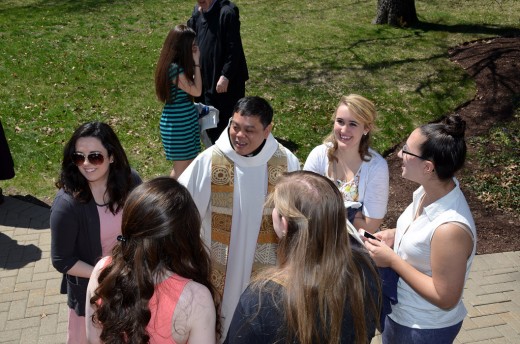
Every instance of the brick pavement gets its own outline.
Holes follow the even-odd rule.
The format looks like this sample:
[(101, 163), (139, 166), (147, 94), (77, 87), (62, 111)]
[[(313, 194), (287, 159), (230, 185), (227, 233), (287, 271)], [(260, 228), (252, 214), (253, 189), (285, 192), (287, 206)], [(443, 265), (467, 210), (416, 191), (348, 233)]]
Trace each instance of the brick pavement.
[(10, 197), (5, 197), (5, 201), (0, 207), (0, 343), (35, 343), (48, 344), (64, 343), (66, 338), (67, 316), (66, 296), (59, 294), (61, 275), (52, 266), (50, 259), (50, 248), (49, 209)]
[[(7, 196), (4, 203), (0, 206), (0, 343), (25, 344), (37, 343), (42, 344), (57, 344), (65, 342), (67, 325), (67, 308), (65, 295), (58, 294), (62, 276), (52, 266), (50, 259), (49, 209)], [(464, 292), (464, 302), (468, 310), (468, 315), (456, 340), (456, 344), (467, 343), (481, 344), (488, 343), (520, 343), (520, 251), (477, 256)], [(380, 338), (376, 337), (371, 343), (380, 343)]]

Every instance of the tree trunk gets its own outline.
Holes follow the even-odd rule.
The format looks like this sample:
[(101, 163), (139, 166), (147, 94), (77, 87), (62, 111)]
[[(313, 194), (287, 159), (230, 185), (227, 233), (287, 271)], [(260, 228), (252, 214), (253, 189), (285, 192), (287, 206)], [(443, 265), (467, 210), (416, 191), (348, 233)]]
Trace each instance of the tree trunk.
[(398, 27), (408, 27), (413, 26), (418, 23), (418, 20), (414, 0), (378, 0), (377, 9), (377, 15), (373, 22), (375, 24), (387, 24)]

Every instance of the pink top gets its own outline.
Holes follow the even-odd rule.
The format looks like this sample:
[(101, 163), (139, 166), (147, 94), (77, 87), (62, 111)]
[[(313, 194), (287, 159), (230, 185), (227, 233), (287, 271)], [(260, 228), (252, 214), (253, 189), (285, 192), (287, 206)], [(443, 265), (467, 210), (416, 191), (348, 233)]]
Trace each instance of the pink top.
[[(151, 313), (151, 317), (146, 329), (150, 337), (150, 344), (177, 344), (172, 337), (172, 322), (174, 311), (186, 284), (192, 280), (173, 274), (162, 282), (156, 285), (154, 293), (149, 302), (149, 308)], [(112, 257), (110, 256), (106, 260), (103, 268), (110, 264)], [(98, 300), (99, 305), (102, 300)], [(182, 331), (184, 329), (178, 329)]]
[(116, 215), (112, 214), (107, 206), (99, 206), (98, 204), (97, 208), (99, 216), (100, 224), (100, 237), (102, 249), (102, 256), (107, 256), (111, 255), (113, 247), (114, 247), (117, 241), (117, 236), (121, 234), (122, 215), (122, 211), (119, 211)]
[(149, 308), (151, 312), (151, 319), (146, 329), (150, 336), (150, 344), (176, 344), (172, 337), (172, 325), (173, 314), (180, 296), (185, 286), (190, 280), (174, 274), (156, 286), (155, 292), (149, 302)]

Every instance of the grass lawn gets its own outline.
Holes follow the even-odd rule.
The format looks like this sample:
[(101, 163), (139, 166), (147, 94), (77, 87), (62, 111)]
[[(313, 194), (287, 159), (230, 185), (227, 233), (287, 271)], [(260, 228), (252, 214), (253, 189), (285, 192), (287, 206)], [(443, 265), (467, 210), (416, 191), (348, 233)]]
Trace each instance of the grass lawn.
[[(378, 128), (373, 147), (383, 153), (398, 144), (416, 125), (438, 118), (474, 96), (476, 87), (462, 69), (448, 60), (448, 49), (466, 41), (506, 34), (518, 29), (520, 21), (520, 0), (493, 1), (483, 0), (462, 1), (452, 0), (415, 1), (421, 23), (418, 28), (402, 29), (370, 24), (376, 13), (376, 1), (300, 1), (235, 0), (241, 12), (242, 36), (250, 72), (246, 94), (266, 97), (275, 109), (275, 136), (286, 141), (303, 163), (310, 150), (331, 130), (330, 117), (342, 94), (359, 93), (374, 101), (379, 111)], [(59, 172), (63, 146), (77, 126), (85, 121), (100, 120), (110, 123), (118, 134), (133, 166), (145, 179), (169, 173), (171, 166), (165, 159), (160, 140), (159, 123), (162, 107), (155, 97), (153, 73), (163, 40), (171, 27), (188, 19), (195, 1), (178, 0), (174, 1), (84, 0), (80, 1), (4, 0), (0, 4), (0, 115), (16, 165), (16, 178), (0, 183), (6, 194), (29, 194), (45, 201), (51, 201), (55, 192), (54, 184)]]

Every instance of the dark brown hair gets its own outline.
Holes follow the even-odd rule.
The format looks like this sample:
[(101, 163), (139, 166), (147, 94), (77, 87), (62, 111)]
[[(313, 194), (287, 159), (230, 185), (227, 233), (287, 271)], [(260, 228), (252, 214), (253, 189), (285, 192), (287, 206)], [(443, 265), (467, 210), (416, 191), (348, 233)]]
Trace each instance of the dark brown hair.
[(444, 180), (452, 178), (456, 172), (463, 167), (465, 160), (467, 149), (464, 136), (465, 134), (466, 122), (458, 115), (452, 115), (444, 119), (443, 123), (432, 123), (421, 126), (420, 131), (427, 138), (420, 147), (421, 155), (424, 159), (430, 160), (434, 165), (434, 169), (439, 179)]
[(57, 188), (63, 188), (65, 192), (71, 195), (80, 202), (89, 202), (93, 197), (87, 180), (81, 173), (76, 165), (72, 162), (72, 155), (76, 149), (76, 144), (79, 138), (90, 137), (99, 139), (109, 154), (107, 158), (113, 158), (113, 163), (110, 164), (106, 192), (109, 197), (108, 207), (113, 214), (117, 213), (123, 206), (127, 197), (134, 185), (133, 185), (130, 166), (124, 150), (116, 134), (108, 124), (100, 122), (88, 122), (76, 129), (72, 136), (66, 144), (63, 151), (62, 167), (59, 179), (56, 183)]
[[(182, 24), (174, 27), (168, 34), (161, 50), (161, 53), (156, 67), (155, 76), (155, 81), (156, 95), (161, 102), (171, 102), (175, 97), (171, 92), (172, 81), (169, 74), (171, 64), (174, 63), (180, 68), (184, 69), (184, 74), (189, 81), (194, 82), (194, 65), (192, 49), (193, 43), (196, 37), (196, 33), (186, 25)], [(176, 86), (178, 86), (178, 76), (176, 79)]]
[(200, 236), (201, 220), (195, 204), (187, 189), (172, 178), (160, 177), (141, 184), (130, 194), (123, 210), (122, 233), (125, 241), (118, 243), (113, 250), (111, 262), (101, 272), (98, 279), (99, 285), (90, 301), (94, 305), (100, 304), (95, 310), (92, 321), (102, 325), (101, 340), (105, 343), (147, 343), (149, 339), (146, 329), (151, 317), (148, 303), (154, 292), (156, 282), (167, 270), (201, 284), (208, 288), (214, 300), (217, 317), (215, 333), (220, 334), (220, 323), (219, 316), (220, 296), (211, 282), (211, 265), (210, 258)]

